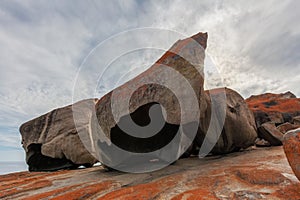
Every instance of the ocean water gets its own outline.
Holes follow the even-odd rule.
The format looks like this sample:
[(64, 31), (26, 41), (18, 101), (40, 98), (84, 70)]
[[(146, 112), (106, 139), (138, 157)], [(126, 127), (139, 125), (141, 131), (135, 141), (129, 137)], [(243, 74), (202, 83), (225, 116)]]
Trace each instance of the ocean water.
[(28, 168), (27, 164), (23, 161), (11, 161), (3, 162), (5, 161), (0, 161), (0, 175), (11, 173), (23, 171), (27, 171), (28, 169)]

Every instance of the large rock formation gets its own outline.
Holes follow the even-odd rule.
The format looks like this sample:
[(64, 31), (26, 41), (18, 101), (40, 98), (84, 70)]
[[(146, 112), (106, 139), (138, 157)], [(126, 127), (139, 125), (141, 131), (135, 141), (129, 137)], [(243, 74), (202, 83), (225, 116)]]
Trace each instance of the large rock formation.
[[(99, 99), (84, 100), (73, 105), (54, 110), (44, 115), (23, 124), (20, 128), (24, 148), (27, 155), (27, 161), (30, 170), (52, 170), (81, 165), (90, 166), (96, 162), (95, 155), (107, 161), (109, 165), (118, 165), (124, 161), (129, 160), (128, 156), (120, 156), (119, 149), (136, 153), (146, 153), (155, 151), (168, 144), (175, 138), (176, 142), (170, 146), (169, 150), (154, 154), (166, 162), (174, 162), (190, 145), (193, 137), (192, 132), (197, 132), (197, 122), (200, 117), (200, 110), (206, 110), (203, 85), (204, 81), (203, 72), (207, 33), (199, 33), (189, 38), (177, 41), (156, 63), (143, 73)], [(114, 152), (117, 157), (104, 151), (111, 146), (111, 142), (118, 147)], [(153, 136), (153, 128), (151, 124), (154, 120), (160, 126), (159, 133)], [(50, 168), (45, 164), (41, 164), (41, 160), (54, 162)], [(183, 141), (183, 134), (187, 135)], [(154, 159), (151, 155), (148, 159)], [(177, 131), (181, 133), (176, 135)]]
[(300, 128), (297, 128), (299, 129), (289, 131), (285, 134), (283, 144), (284, 150), (290, 165), (298, 179), (300, 180)]
[[(203, 85), (204, 81), (203, 72), (207, 33), (199, 33), (189, 38), (178, 41), (153, 65), (147, 70), (138, 76), (112, 91), (100, 99), (96, 105), (96, 113), (100, 127), (101, 127), (105, 136), (111, 139), (111, 142), (117, 146), (113, 151), (105, 152), (111, 147), (108, 141), (104, 141), (105, 139), (95, 136), (98, 144), (101, 150), (98, 155), (104, 163), (116, 167), (122, 165), (127, 165), (129, 161), (133, 163), (142, 162), (153, 159), (158, 159), (158, 161), (170, 163), (175, 161), (191, 144), (193, 136), (197, 131), (197, 122), (200, 116), (200, 111), (206, 108)], [(150, 125), (154, 124), (155, 118), (162, 127), (157, 134)], [(148, 153), (147, 156), (135, 153)], [(163, 117), (162, 107), (164, 108), (165, 113)], [(125, 153), (123, 150), (134, 153)]]
[[(212, 136), (221, 130), (221, 134), (211, 152), (215, 154), (223, 154), (228, 153), (239, 150), (243, 148), (244, 149), (254, 144), (255, 140), (257, 137), (257, 130), (254, 117), (252, 112), (251, 112), (242, 96), (235, 91), (231, 89), (227, 88), (220, 88), (207, 91), (205, 93), (207, 104), (207, 108), (205, 112), (205, 118), (201, 120), (201, 126), (198, 133), (195, 141), (199, 147), (203, 144), (205, 136), (209, 134)], [(221, 117), (225, 117), (223, 126)], [(222, 116), (221, 109), (224, 109), (224, 116)], [(215, 108), (213, 108), (212, 103), (216, 103)], [(212, 116), (213, 111), (215, 115), (212, 119)], [(222, 108), (221, 104), (224, 104)], [(207, 138), (211, 138), (209, 135)], [(213, 119), (215, 123), (212, 122)]]

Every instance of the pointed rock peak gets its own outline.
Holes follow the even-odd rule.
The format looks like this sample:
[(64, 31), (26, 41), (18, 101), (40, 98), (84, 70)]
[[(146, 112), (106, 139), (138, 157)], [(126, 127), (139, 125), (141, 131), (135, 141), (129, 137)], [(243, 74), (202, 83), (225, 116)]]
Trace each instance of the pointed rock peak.
[(191, 38), (195, 40), (202, 46), (203, 46), (204, 49), (206, 49), (207, 45), (208, 33), (206, 32), (204, 33), (200, 32), (196, 34), (191, 37)]
[(293, 94), (293, 93), (289, 91), (287, 92), (283, 94), (282, 93), (282, 98), (288, 99), (293, 98), (297, 98), (296, 95)]

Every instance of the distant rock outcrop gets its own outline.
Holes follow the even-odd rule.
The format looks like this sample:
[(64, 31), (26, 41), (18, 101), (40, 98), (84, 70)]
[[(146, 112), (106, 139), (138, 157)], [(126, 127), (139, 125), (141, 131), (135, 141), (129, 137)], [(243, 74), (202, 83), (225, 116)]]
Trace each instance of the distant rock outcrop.
[[(279, 94), (268, 93), (259, 95), (252, 96), (246, 100), (247, 103), (250, 109), (253, 111), (258, 130), (258, 134), (259, 138), (268, 141), (272, 145), (282, 145), (283, 134), (290, 130), (296, 129), (300, 126), (297, 123), (298, 115), (300, 115), (300, 99), (290, 92)], [(262, 143), (260, 141), (259, 145)]]
[(265, 94), (252, 96), (245, 100), (249, 106), (249, 108), (253, 111), (258, 128), (265, 122), (272, 122), (278, 125), (288, 122), (292, 123), (294, 117), (300, 115), (300, 99), (290, 92), (285, 92), (287, 93), (277, 94), (267, 93)]

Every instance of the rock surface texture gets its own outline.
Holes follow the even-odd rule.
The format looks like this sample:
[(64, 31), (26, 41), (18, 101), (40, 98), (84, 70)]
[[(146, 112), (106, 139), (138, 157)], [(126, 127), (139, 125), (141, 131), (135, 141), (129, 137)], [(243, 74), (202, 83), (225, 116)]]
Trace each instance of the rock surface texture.
[(298, 178), (300, 181), (300, 127), (299, 129), (293, 130), (290, 131), (285, 134), (283, 144), (284, 150), (290, 165), (293, 170), (295, 174)]
[(30, 200), (49, 199), (62, 199), (66, 200), (71, 199), (128, 200), (145, 199), (171, 200), (218, 199), (222, 200), (233, 199), (239, 200), (250, 199), (276, 199), (291, 200), (300, 199), (300, 183), (295, 176), (289, 166), (284, 154), (282, 147), (272, 147), (270, 148), (262, 148), (249, 151), (233, 153), (225, 156), (214, 156), (201, 159), (196, 157), (179, 160), (177, 163), (161, 170), (151, 173), (135, 174), (123, 173), (114, 171), (110, 172), (105, 172), (101, 166), (86, 169), (70, 170), (54, 172), (24, 172), (5, 175), (0, 176), (0, 199), (26, 199)]
[[(46, 114), (25, 123), (20, 127), (20, 131), (22, 138), (23, 147), (26, 152), (26, 160), (30, 171), (44, 171), (42, 170), (50, 171), (67, 168), (75, 168), (81, 165), (91, 166), (98, 161), (89, 153), (84, 146), (77, 132), (73, 119), (72, 106), (67, 106), (65, 107), (56, 109)], [(82, 101), (77, 104), (81, 104), (86, 101)]]

